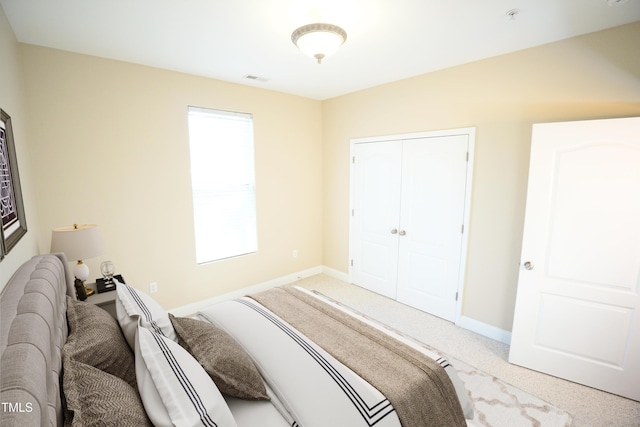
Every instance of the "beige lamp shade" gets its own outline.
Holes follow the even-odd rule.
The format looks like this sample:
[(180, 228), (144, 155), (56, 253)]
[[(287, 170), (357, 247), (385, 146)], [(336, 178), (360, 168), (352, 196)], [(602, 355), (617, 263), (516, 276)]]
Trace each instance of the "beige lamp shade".
[(77, 260), (78, 264), (74, 272), (75, 277), (83, 281), (87, 279), (89, 272), (88, 267), (82, 263), (82, 260), (92, 258), (101, 255), (104, 251), (104, 245), (96, 224), (74, 225), (75, 226), (55, 228), (52, 232), (51, 253), (60, 252), (64, 253), (69, 261)]

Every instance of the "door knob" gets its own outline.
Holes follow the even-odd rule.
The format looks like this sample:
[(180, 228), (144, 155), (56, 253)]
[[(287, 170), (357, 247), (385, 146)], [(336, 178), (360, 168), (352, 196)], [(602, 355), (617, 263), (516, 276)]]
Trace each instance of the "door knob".
[(406, 231), (405, 230), (401, 230), (399, 233), (400, 236), (404, 236), (406, 235)]
[(394, 229), (391, 230), (391, 234), (397, 234), (398, 232), (398, 230), (394, 228)]
[(528, 261), (523, 264), (525, 269), (528, 270), (532, 270), (534, 267), (533, 263)]

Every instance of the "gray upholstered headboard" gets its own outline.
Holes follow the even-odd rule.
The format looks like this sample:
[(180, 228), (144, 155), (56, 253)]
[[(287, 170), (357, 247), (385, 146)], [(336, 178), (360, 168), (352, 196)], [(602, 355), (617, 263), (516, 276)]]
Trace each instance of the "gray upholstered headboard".
[(61, 350), (67, 338), (66, 294), (75, 299), (75, 290), (65, 256), (61, 254), (48, 254), (34, 257), (22, 265), (15, 273), (0, 294), (0, 417), (2, 426), (62, 426), (63, 418), (60, 385), (61, 365)]

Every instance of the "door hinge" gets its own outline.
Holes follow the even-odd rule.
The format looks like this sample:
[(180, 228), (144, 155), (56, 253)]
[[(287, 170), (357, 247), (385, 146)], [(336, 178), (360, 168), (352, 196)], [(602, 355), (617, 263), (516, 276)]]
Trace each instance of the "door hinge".
[(464, 224), (462, 224), (461, 229), (461, 234), (464, 234)]
[(354, 263), (352, 258), (350, 261), (350, 264), (353, 268)]
[(355, 164), (355, 156), (353, 156), (352, 159), (352, 164)]
[(456, 292), (455, 299), (455, 301), (458, 301), (459, 294), (457, 290)]
[(353, 208), (351, 213), (352, 215), (353, 218), (355, 210)]
[(469, 152), (466, 152), (466, 162), (470, 161), (469, 160)]

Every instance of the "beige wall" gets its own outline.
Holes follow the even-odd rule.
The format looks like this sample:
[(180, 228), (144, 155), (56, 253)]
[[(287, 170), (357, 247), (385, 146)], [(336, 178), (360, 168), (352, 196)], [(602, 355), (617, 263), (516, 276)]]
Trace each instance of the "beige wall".
[(349, 142), (352, 138), (476, 126), (476, 151), (471, 209), (470, 232), (463, 305), (463, 315), (505, 330), (511, 330), (520, 259), (532, 123), (542, 122), (632, 116), (640, 114), (640, 22), (613, 29), (424, 75), (336, 98), (323, 103), (324, 161), (324, 215), (323, 258), (325, 266), (348, 272)]
[[(99, 276), (99, 262), (109, 259), (128, 282), (146, 292), (151, 281), (159, 283), (159, 293), (152, 295), (166, 308), (173, 308), (322, 264), (322, 177), (321, 102), (275, 92), (126, 63), (22, 44), (26, 84), (26, 96), (32, 136), (32, 155), (40, 213), (41, 233), (37, 236), (41, 252), (49, 252), (51, 228), (78, 223), (98, 223), (108, 250), (104, 255), (87, 261), (94, 278)], [(254, 118), (258, 227), (258, 250), (257, 254), (196, 266), (191, 195), (187, 122), (188, 105), (252, 113)], [(294, 249), (298, 249), (298, 258), (291, 257)]]
[[(462, 314), (505, 330), (511, 329), (523, 225), (531, 124), (539, 122), (640, 115), (640, 23), (634, 24), (409, 79), (321, 102), (224, 82), (17, 43), (2, 20), (0, 54), (2, 71), (10, 77), (0, 82), (0, 104), (13, 112), (20, 167), (26, 194), (29, 234), (0, 266), (0, 285), (4, 285), (13, 270), (37, 251), (48, 252), (51, 228), (76, 222), (100, 224), (108, 252), (88, 262), (96, 278), (100, 261), (111, 259), (127, 281), (144, 290), (151, 281), (158, 282), (160, 291), (153, 295), (168, 309), (322, 264), (342, 272), (348, 272), (349, 142), (350, 138), (475, 126), (477, 131), (469, 249)], [(186, 105), (253, 112), (255, 123), (259, 248), (258, 254), (200, 266), (195, 265), (186, 122)], [(297, 259), (290, 257), (293, 249), (300, 251)], [(22, 69), (27, 90), (22, 90)]]
[(0, 289), (2, 289), (13, 273), (20, 265), (38, 253), (36, 240), (38, 227), (36, 213), (36, 208), (30, 164), (28, 143), (29, 139), (27, 117), (25, 113), (24, 90), (24, 85), (18, 44), (1, 7), (0, 8), (0, 106), (11, 118), (17, 156), (28, 229), (27, 233), (0, 263)]

